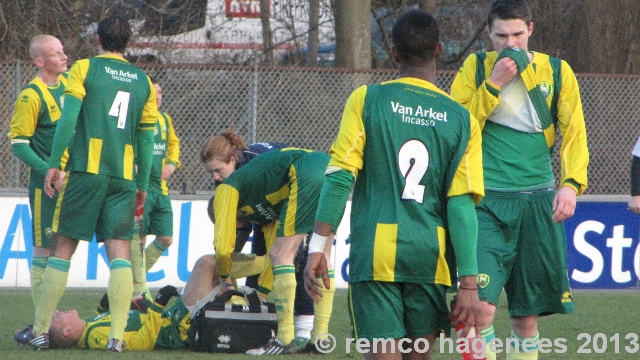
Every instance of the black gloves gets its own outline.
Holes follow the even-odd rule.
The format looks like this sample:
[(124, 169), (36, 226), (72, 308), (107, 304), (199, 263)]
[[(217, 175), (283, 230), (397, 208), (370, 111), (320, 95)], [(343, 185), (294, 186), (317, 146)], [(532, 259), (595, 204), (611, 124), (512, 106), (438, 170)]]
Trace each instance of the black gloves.
[(162, 288), (158, 291), (158, 293), (155, 298), (155, 303), (163, 307), (165, 306), (172, 297), (177, 296), (179, 295), (176, 287), (171, 285), (167, 285)]

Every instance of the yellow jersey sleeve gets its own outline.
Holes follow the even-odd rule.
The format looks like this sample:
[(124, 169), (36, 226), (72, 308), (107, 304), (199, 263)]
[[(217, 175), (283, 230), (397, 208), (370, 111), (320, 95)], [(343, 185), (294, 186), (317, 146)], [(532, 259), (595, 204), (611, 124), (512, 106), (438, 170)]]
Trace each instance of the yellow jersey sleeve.
[(567, 179), (571, 179), (580, 185), (580, 189), (575, 189), (580, 196), (586, 189), (588, 184), (587, 169), (589, 161), (589, 154), (587, 144), (587, 137), (583, 111), (577, 80), (573, 71), (566, 61), (562, 61), (561, 65), (562, 83), (558, 99), (558, 127), (563, 137), (559, 153), (561, 169), (560, 176), (560, 185), (564, 184)]
[(464, 154), (459, 164), (453, 180), (447, 195), (450, 197), (466, 194), (471, 194), (475, 204), (478, 204), (484, 196), (483, 168), (482, 165), (481, 131), (477, 120), (470, 113), (470, 137), (468, 145)]
[(147, 75), (148, 84), (149, 82), (150, 91), (151, 91), (143, 110), (142, 114), (142, 118), (139, 126), (140, 130), (154, 130), (156, 122), (158, 117), (161, 116), (158, 110), (156, 100), (156, 91)]
[(28, 143), (30, 138), (35, 132), (38, 121), (39, 113), (41, 109), (41, 100), (36, 91), (30, 88), (22, 90), (14, 106), (14, 112), (10, 124), (8, 136), (11, 140), (11, 144), (22, 142)]
[(353, 174), (357, 178), (358, 173), (363, 165), (363, 153), (366, 141), (366, 136), (362, 117), (363, 113), (364, 102), (367, 90), (367, 86), (361, 86), (351, 94), (345, 106), (338, 135), (329, 152), (331, 158), (328, 167), (336, 166), (346, 170)]
[(86, 90), (84, 86), (84, 81), (88, 72), (90, 64), (89, 59), (83, 59), (75, 62), (70, 69), (68, 74), (67, 85), (65, 90), (65, 94), (73, 95), (74, 96), (83, 101), (86, 95)]
[(168, 121), (167, 128), (167, 150), (166, 157), (167, 161), (175, 164), (176, 169), (180, 168), (181, 164), (179, 160), (180, 150), (180, 140), (176, 135), (170, 115), (165, 113), (166, 117)]
[(239, 192), (232, 186), (223, 183), (217, 187), (215, 196), (214, 205), (215, 224), (214, 225), (214, 245), (216, 260), (216, 269), (219, 277), (224, 278), (228, 277), (231, 271), (232, 264), (231, 255), (235, 247), (236, 235), (237, 212), (239, 197)]

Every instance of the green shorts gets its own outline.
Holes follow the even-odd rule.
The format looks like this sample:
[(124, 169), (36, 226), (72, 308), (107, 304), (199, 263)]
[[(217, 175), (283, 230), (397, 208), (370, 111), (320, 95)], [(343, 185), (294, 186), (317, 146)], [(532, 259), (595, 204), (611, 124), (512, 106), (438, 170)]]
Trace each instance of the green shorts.
[(51, 198), (43, 191), (44, 177), (39, 176), (32, 172), (29, 183), (28, 191), (29, 201), (32, 218), (32, 236), (33, 246), (50, 248), (52, 243), (52, 225), (56, 204), (58, 197), (58, 192)]
[(446, 286), (439, 284), (427, 284), (371, 281), (349, 283), (348, 296), (348, 305), (352, 326), (352, 336), (356, 338), (365, 338), (371, 341), (375, 338), (394, 339), (406, 337), (424, 337), (436, 331), (442, 330), (448, 334), (450, 330), (449, 312), (446, 302)]
[(170, 197), (157, 192), (149, 191), (146, 198), (143, 219), (143, 226), (140, 233), (143, 237), (149, 234), (152, 234), (158, 236), (173, 236), (173, 214)]
[(95, 232), (98, 242), (109, 239), (130, 240), (132, 236), (135, 207), (136, 186), (135, 181), (103, 175), (80, 172), (68, 172), (65, 178), (63, 187), (59, 195), (52, 226), (53, 232), (69, 237), (73, 239), (91, 241)]
[(507, 295), (510, 316), (548, 315), (555, 313), (572, 313), (574, 309), (566, 264), (567, 258), (566, 237), (563, 223), (553, 223), (552, 218), (552, 203), (556, 192), (551, 189), (527, 193), (507, 193), (487, 191), (483, 200), (477, 207), (479, 233), (477, 254), (479, 271), (478, 280), (480, 299), (496, 305), (503, 287)]
[[(279, 224), (276, 233), (276, 237), (290, 236), (314, 231), (315, 217), (320, 194), (324, 181), (324, 175), (330, 158), (328, 154), (320, 152), (311, 152), (299, 158), (290, 166), (289, 175), (289, 195), (287, 200), (283, 204), (279, 219)], [(334, 227), (337, 228), (338, 224)]]

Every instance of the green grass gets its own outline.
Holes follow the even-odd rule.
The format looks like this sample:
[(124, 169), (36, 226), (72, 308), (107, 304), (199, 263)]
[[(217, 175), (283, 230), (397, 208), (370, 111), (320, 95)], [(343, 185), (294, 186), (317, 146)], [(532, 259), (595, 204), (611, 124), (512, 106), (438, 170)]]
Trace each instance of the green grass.
[[(567, 350), (564, 354), (554, 353), (540, 354), (540, 359), (640, 359), (640, 350), (635, 354), (626, 353), (624, 346), (631, 343), (623, 338), (629, 333), (640, 334), (640, 291), (577, 291), (573, 294), (577, 309), (576, 314), (551, 316), (542, 318), (540, 324), (541, 337), (550, 339), (565, 338)], [(22, 328), (33, 320), (33, 313), (30, 294), (27, 290), (0, 290), (1, 317), (6, 333), (0, 336), (0, 358), (5, 359), (86, 359), (90, 357), (94, 359), (112, 358), (113, 354), (108, 354), (102, 351), (76, 350), (63, 350), (35, 351), (30, 348), (21, 346), (14, 342), (12, 335), (14, 329)], [(330, 331), (339, 341), (336, 351), (320, 358), (325, 359), (363, 359), (363, 355), (355, 354), (355, 347), (351, 346), (351, 354), (345, 353), (345, 339), (350, 336), (349, 320), (346, 305), (346, 291), (337, 290)], [(185, 351), (154, 351), (152, 352), (130, 352), (117, 356), (123, 359), (211, 359), (213, 355), (219, 360), (248, 358), (244, 355), (215, 355)], [(59, 309), (66, 310), (76, 307), (82, 316), (91, 316), (104, 291), (84, 291), (68, 290), (60, 303)], [(577, 350), (586, 341), (577, 339), (579, 333), (588, 333), (592, 338), (597, 333), (603, 333), (608, 339), (618, 333), (620, 334), (620, 350), (618, 354), (613, 351), (613, 341), (607, 341), (608, 351), (602, 354), (576, 354)], [(509, 323), (506, 306), (506, 301), (502, 298), (495, 323), (496, 337), (504, 340), (509, 334)], [(459, 354), (440, 354), (438, 342), (434, 354), (434, 359), (461, 359)], [(306, 355), (296, 355), (291, 358), (306, 358)], [(505, 359), (505, 354), (498, 354), (498, 359)], [(593, 341), (585, 348), (593, 349)]]

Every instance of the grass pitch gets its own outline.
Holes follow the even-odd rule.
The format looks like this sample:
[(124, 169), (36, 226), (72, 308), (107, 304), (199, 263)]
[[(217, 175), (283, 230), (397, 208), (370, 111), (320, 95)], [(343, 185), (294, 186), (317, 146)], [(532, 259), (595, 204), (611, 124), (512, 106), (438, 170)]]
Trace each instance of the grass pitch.
[[(550, 340), (547, 349), (551, 352), (539, 355), (539, 359), (640, 359), (640, 289), (619, 291), (576, 291), (574, 294), (577, 310), (573, 315), (557, 315), (542, 318), (540, 322), (540, 336)], [(141, 360), (146, 359), (210, 359), (214, 357), (219, 360), (249, 358), (245, 355), (231, 355), (196, 353), (185, 351), (128, 352), (124, 354), (108, 354), (102, 351), (78, 350), (80, 349), (37, 351), (21, 346), (14, 342), (12, 334), (14, 329), (22, 329), (27, 324), (33, 322), (33, 308), (29, 290), (5, 290), (0, 291), (0, 314), (5, 333), (0, 335), (0, 359), (70, 359), (75, 360), (112, 358)], [(323, 356), (317, 355), (295, 355), (288, 358), (363, 359), (363, 355), (357, 353), (354, 344), (350, 348), (350, 353), (346, 352), (345, 339), (350, 336), (350, 328), (346, 302), (346, 290), (337, 290), (334, 304), (334, 310), (329, 331), (339, 340), (336, 349), (331, 353)], [(60, 310), (77, 308), (81, 316), (91, 317), (104, 291), (92, 291), (68, 290), (59, 305)], [(509, 323), (505, 299), (502, 298), (495, 323), (496, 337), (504, 341), (509, 336)], [(459, 354), (440, 351), (440, 345), (437, 341), (434, 353), (434, 359), (462, 359)], [(506, 353), (498, 354), (498, 359), (505, 359)], [(564, 352), (557, 344), (563, 344), (565, 348)]]

